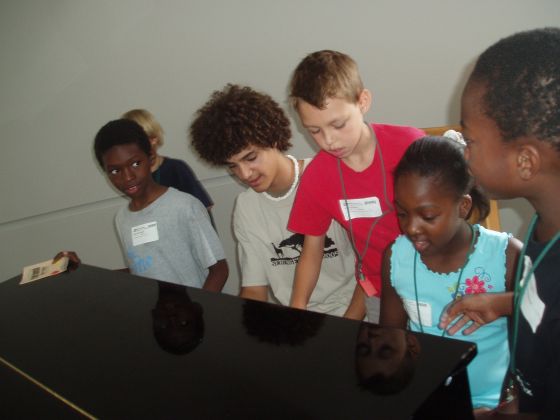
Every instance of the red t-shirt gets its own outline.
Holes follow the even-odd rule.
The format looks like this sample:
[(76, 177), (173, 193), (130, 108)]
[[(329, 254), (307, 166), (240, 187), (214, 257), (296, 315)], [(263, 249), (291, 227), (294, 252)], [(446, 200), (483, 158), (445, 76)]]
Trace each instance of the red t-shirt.
[[(349, 232), (350, 226), (349, 221), (345, 220), (343, 211), (346, 207), (336, 158), (324, 151), (320, 151), (306, 169), (301, 179), (288, 224), (288, 229), (298, 233), (318, 236), (326, 233), (332, 219), (336, 220)], [(413, 141), (425, 135), (421, 130), (411, 127), (376, 124), (371, 124), (378, 142), (372, 164), (362, 172), (356, 172), (340, 161), (347, 200), (377, 198), (382, 212), (390, 210), (387, 201), (393, 206), (393, 171), (407, 148)], [(396, 213), (392, 211), (379, 220), (373, 230), (363, 260), (362, 272), (375, 289), (373, 294), (379, 297), (381, 289), (381, 261), (384, 250), (400, 233)], [(362, 255), (365, 249), (367, 236), (372, 224), (379, 217), (370, 217), (366, 212), (366, 217), (352, 217), (352, 227), (357, 251)], [(384, 163), (386, 186), (386, 195), (384, 189), (382, 172), (381, 155)], [(361, 201), (356, 201), (357, 205), (359, 210)]]

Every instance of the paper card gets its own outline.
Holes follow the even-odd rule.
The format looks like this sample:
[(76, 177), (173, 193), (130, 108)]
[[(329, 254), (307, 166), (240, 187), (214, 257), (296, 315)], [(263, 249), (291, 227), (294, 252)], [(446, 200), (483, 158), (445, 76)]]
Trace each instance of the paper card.
[(432, 327), (432, 311), (430, 303), (420, 302), (415, 301), (417, 300), (407, 299), (403, 299), (404, 306), (410, 320), (419, 325), (421, 320), (422, 326), (428, 327)]
[(348, 221), (351, 217), (352, 219), (359, 218), (373, 218), (381, 216), (383, 212), (378, 198), (374, 196), (372, 197), (357, 199), (339, 200), (339, 205), (343, 214), (345, 221)]
[(158, 230), (156, 221), (132, 227), (131, 230), (131, 235), (133, 246), (138, 246), (147, 243), (153, 242), (159, 240)]
[(51, 260), (44, 261), (33, 265), (24, 267), (22, 277), (20, 284), (23, 284), (35, 281), (46, 277), (51, 276), (58, 274), (67, 270), (69, 260), (68, 257), (62, 257), (55, 263)]
[(533, 333), (535, 333), (542, 320), (545, 309), (545, 304), (540, 298), (538, 294), (535, 276), (532, 274), (530, 278), (527, 278), (529, 270), (532, 268), (532, 264), (531, 259), (527, 256), (525, 256), (524, 270), (521, 282), (522, 287), (528, 280), (528, 283), (521, 302), (521, 312), (528, 322), (531, 328)]

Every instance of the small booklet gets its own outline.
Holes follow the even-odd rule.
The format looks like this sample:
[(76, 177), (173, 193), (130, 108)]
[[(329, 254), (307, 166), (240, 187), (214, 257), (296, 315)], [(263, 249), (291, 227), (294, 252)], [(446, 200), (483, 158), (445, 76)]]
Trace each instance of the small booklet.
[(19, 284), (23, 284), (35, 281), (46, 277), (51, 276), (58, 274), (67, 270), (69, 260), (68, 257), (63, 257), (54, 264), (52, 259), (29, 266), (24, 267), (23, 270), (22, 278)]

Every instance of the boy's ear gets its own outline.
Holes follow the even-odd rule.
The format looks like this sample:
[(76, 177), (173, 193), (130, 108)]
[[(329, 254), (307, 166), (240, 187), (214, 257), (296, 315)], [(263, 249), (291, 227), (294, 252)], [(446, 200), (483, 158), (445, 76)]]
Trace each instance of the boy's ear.
[(368, 111), (371, 105), (372, 101), (372, 92), (367, 89), (363, 89), (360, 94), (358, 98), (358, 105), (363, 116), (367, 111)]
[(525, 144), (520, 147), (518, 151), (516, 165), (517, 171), (519, 175), (522, 180), (527, 181), (533, 178), (539, 171), (541, 167), (542, 162), (542, 158), (538, 149), (534, 146), (530, 144)]
[(150, 137), (149, 140), (150, 144), (152, 148), (153, 149), (157, 148), (158, 144), (158, 137)]

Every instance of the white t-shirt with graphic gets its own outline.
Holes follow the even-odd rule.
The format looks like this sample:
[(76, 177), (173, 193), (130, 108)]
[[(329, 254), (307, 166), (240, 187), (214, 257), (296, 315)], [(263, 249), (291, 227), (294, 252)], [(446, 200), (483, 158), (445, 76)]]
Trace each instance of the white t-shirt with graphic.
[[(283, 305), (289, 305), (295, 273), (295, 268), (303, 247), (303, 235), (287, 231), (287, 225), (296, 192), (280, 201), (273, 201), (249, 188), (238, 196), (233, 214), (233, 226), (238, 245), (238, 255), (241, 267), (242, 287), (259, 286), (268, 286), (273, 297)], [(354, 276), (354, 256), (346, 231), (334, 220), (327, 233), (325, 241), (324, 255), (319, 279), (308, 304), (309, 310), (343, 316), (351, 300), (356, 283)], [(304, 168), (312, 160), (305, 159)]]

